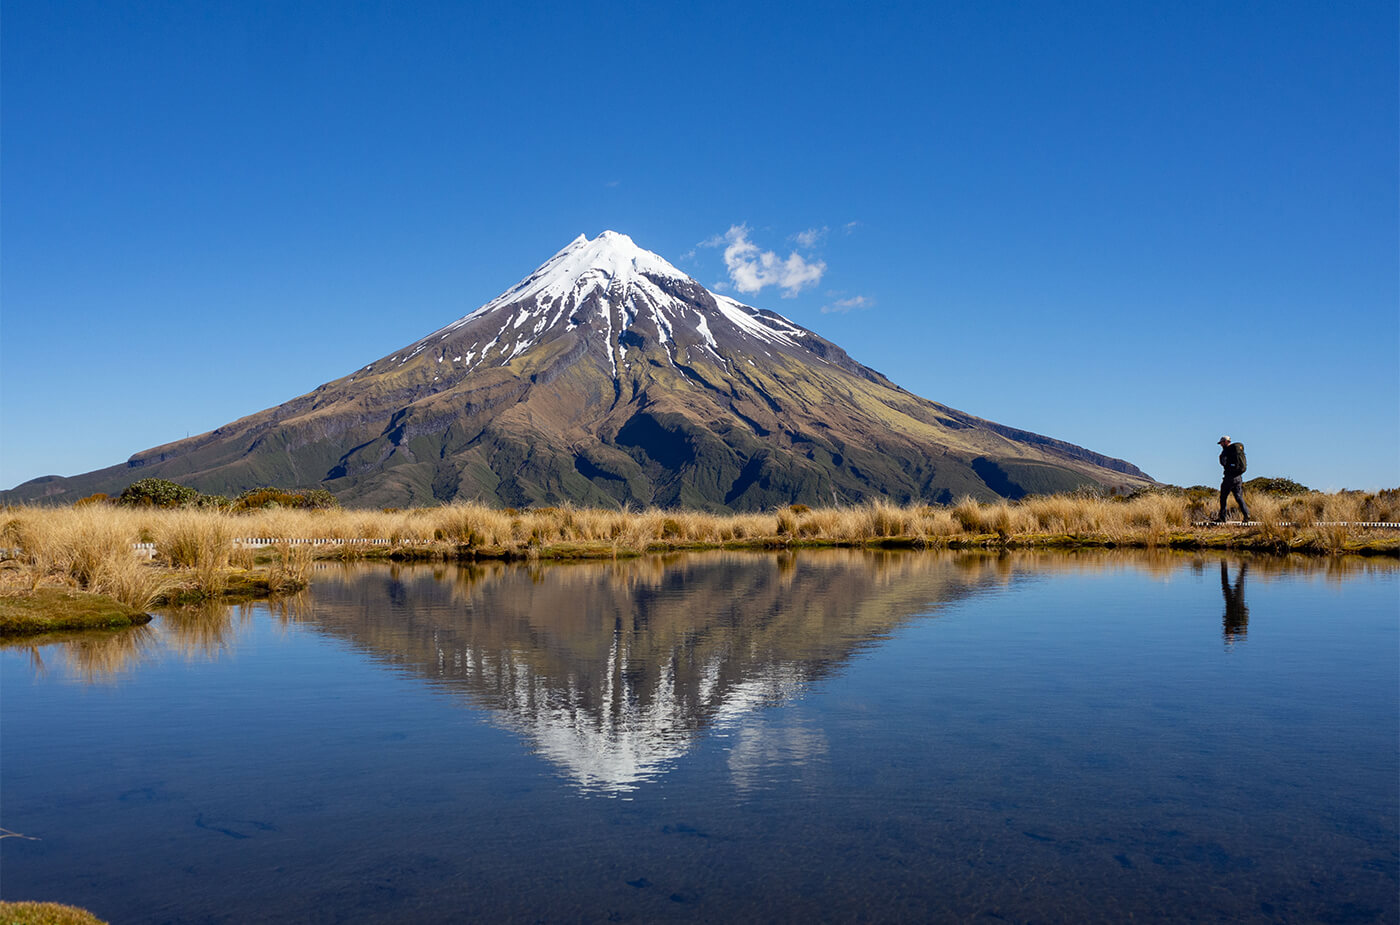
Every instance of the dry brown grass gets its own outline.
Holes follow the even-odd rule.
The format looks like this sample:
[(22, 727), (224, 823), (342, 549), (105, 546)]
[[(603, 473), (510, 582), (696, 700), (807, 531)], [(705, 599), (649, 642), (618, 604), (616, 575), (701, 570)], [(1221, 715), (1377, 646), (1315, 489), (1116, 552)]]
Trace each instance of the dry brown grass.
[[(917, 545), (1049, 543), (1066, 540), (1154, 547), (1192, 541), (1341, 552), (1361, 541), (1391, 538), (1354, 526), (1314, 526), (1318, 522), (1400, 521), (1400, 489), (1374, 493), (1310, 493), (1291, 496), (1249, 495), (1248, 502), (1260, 525), (1242, 530), (1199, 530), (1192, 525), (1212, 516), (1216, 498), (1175, 491), (1149, 492), (1127, 500), (1073, 494), (989, 503), (966, 499), (951, 506), (896, 505), (882, 500), (851, 507), (810, 508), (798, 505), (763, 513), (717, 514), (675, 510), (600, 510), (569, 505), (521, 511), (461, 503), (403, 511), (273, 509), (235, 515), (214, 509), (132, 509), (94, 504), (73, 508), (15, 507), (0, 512), (0, 546), (17, 549), (18, 569), (7, 569), (6, 585), (31, 590), (43, 584), (65, 584), (108, 594), (143, 609), (169, 591), (172, 575), (186, 588), (217, 596), (231, 568), (249, 568), (255, 551), (239, 544), (241, 539), (284, 541), (256, 551), (258, 557), (272, 554), (271, 585), (288, 589), (305, 584), (313, 557), (352, 559), (387, 546), (356, 541), (388, 541), (389, 548), (431, 550), (443, 555), (553, 555), (570, 546), (613, 555), (698, 545), (875, 544), (894, 541)], [(158, 556), (153, 567), (131, 552), (133, 542), (154, 542)], [(335, 542), (308, 546), (306, 540)]]
[(200, 509), (171, 510), (167, 516), (160, 518), (155, 529), (157, 554), (172, 568), (186, 571), (193, 589), (207, 596), (216, 596), (222, 593), (227, 583), (227, 575), (234, 549), (232, 524), (226, 516), (209, 516)]
[(283, 542), (278, 544), (277, 553), (269, 569), (268, 582), (270, 589), (275, 592), (283, 592), (297, 590), (303, 588), (308, 584), (313, 561), (313, 547), (308, 544), (294, 544)]
[(31, 592), (43, 584), (66, 585), (109, 596), (136, 609), (145, 609), (168, 591), (172, 584), (167, 573), (151, 568), (133, 552), (133, 544), (141, 540), (143, 523), (135, 513), (94, 505), (64, 509), (22, 508), (7, 511), (0, 527), (0, 545), (18, 549), (19, 570), (7, 583), (25, 586)]

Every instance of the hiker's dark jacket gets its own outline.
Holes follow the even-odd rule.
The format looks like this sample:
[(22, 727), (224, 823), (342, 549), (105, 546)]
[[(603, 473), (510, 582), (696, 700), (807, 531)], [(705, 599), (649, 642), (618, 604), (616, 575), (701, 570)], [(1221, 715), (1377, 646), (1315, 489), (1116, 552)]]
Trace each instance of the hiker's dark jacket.
[(1224, 471), (1223, 476), (1226, 481), (1242, 477), (1244, 469), (1240, 464), (1239, 458), (1243, 450), (1243, 445), (1236, 442), (1222, 448), (1219, 459)]

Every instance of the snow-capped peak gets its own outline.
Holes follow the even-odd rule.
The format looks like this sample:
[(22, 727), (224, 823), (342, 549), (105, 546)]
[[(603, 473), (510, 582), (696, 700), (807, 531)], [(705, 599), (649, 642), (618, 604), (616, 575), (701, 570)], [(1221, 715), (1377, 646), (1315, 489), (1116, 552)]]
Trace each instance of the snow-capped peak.
[(656, 254), (639, 247), (625, 234), (607, 230), (591, 240), (581, 234), (522, 281), (493, 300), (435, 333), (440, 334), (501, 306), (536, 298), (541, 302), (561, 304), (569, 294), (577, 299), (586, 290), (597, 287), (607, 290), (619, 283), (627, 290), (640, 278), (651, 276), (693, 282), (690, 277)]
[[(504, 365), (554, 332), (566, 333), (583, 324), (593, 332), (588, 335), (604, 353), (614, 377), (625, 367), (631, 344), (622, 338), (639, 320), (652, 332), (651, 337), (676, 364), (677, 334), (688, 330), (702, 340), (701, 348), (716, 356), (726, 330), (764, 351), (770, 346), (798, 347), (807, 331), (772, 312), (762, 312), (712, 292), (656, 254), (637, 246), (628, 235), (608, 230), (591, 239), (581, 234), (526, 278), (490, 302), (418, 342), (400, 365), (479, 318), (491, 329), (461, 353), (468, 371), (479, 364)], [(701, 292), (713, 298), (714, 308), (707, 308)], [(503, 311), (499, 324), (483, 321)]]
[(517, 302), (533, 297), (539, 297), (556, 300), (588, 284), (602, 283), (606, 288), (616, 283), (628, 284), (638, 275), (685, 280), (690, 278), (658, 255), (637, 246), (629, 236), (608, 230), (591, 240), (581, 234), (528, 277), (490, 304)]
[(684, 280), (690, 278), (658, 255), (637, 246), (629, 236), (608, 229), (591, 240), (581, 234), (508, 295), (513, 301), (548, 290), (551, 295), (560, 294), (582, 277), (600, 274), (612, 281), (625, 281), (638, 274)]

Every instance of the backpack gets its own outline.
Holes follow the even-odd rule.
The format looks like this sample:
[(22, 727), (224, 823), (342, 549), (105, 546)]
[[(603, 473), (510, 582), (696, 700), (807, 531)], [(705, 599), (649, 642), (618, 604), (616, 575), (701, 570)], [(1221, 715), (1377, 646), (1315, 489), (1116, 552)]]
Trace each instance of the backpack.
[(1245, 449), (1242, 443), (1234, 443), (1232, 446), (1238, 473), (1243, 474), (1247, 468)]

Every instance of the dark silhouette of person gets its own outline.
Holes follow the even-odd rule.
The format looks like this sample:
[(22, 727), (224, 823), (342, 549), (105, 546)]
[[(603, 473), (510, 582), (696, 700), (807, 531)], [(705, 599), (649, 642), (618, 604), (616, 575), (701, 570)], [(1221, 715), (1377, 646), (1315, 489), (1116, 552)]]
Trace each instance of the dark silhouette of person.
[(1245, 503), (1243, 492), (1243, 475), (1245, 468), (1243, 444), (1231, 441), (1230, 436), (1221, 436), (1218, 443), (1221, 447), (1219, 459), (1223, 472), (1220, 494), (1219, 512), (1216, 519), (1217, 523), (1224, 522), (1226, 518), (1228, 498), (1232, 493), (1241, 511), (1242, 522), (1249, 522), (1251, 518)]
[(1248, 631), (1249, 611), (1245, 603), (1244, 586), (1248, 566), (1246, 562), (1241, 562), (1235, 583), (1231, 586), (1227, 562), (1222, 559), (1220, 563), (1221, 586), (1224, 600), (1223, 629), (1223, 638), (1227, 645), (1244, 639)]

